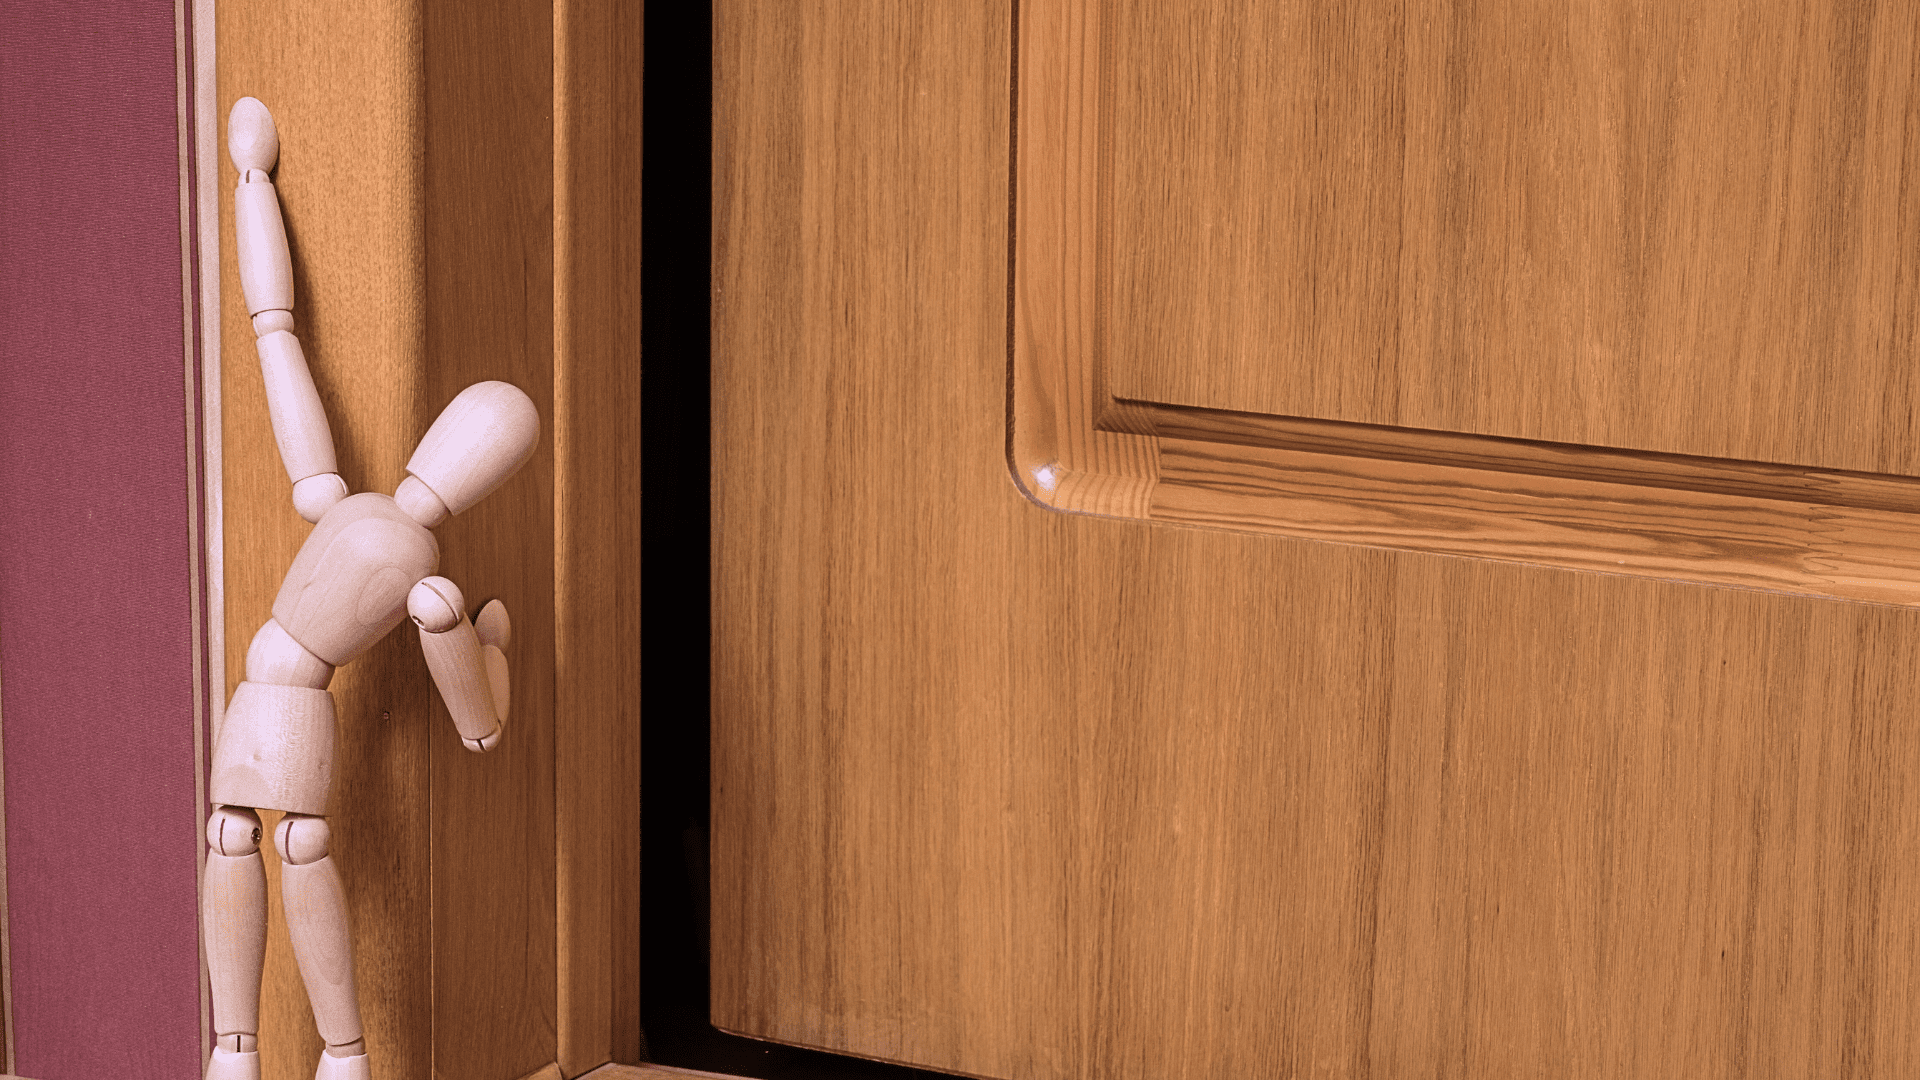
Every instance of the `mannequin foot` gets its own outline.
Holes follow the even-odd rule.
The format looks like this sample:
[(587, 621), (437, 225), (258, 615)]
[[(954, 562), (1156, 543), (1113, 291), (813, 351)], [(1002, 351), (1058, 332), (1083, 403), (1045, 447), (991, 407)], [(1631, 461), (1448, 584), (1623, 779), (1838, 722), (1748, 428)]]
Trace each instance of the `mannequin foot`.
[(215, 1046), (204, 1080), (260, 1080), (261, 1074), (260, 1054), (256, 1051), (246, 1052), (236, 1052)]
[(354, 1056), (344, 1057), (334, 1055), (330, 1050), (322, 1053), (314, 1080), (372, 1080), (368, 1054), (363, 1052)]

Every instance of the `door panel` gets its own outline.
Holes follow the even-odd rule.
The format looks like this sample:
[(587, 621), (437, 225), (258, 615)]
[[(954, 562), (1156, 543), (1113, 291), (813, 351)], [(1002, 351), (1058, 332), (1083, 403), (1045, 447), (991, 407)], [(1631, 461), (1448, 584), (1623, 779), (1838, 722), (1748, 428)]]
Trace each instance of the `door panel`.
[[(968, 3), (789, 5), (730, 0), (716, 7), (713, 461), (713, 1019), (722, 1028), (764, 1038), (992, 1077), (1308, 1075), (1900, 1076), (1914, 1068), (1913, 942), (1916, 742), (1909, 723), (1920, 620), (1908, 609), (1046, 510), (1007, 479), (1025, 433), (1009, 432), (1009, 289), (1010, 112), (1033, 89), (1023, 60), (1013, 89), (1013, 12)], [(1075, 510), (1125, 508), (1154, 459), (1120, 433), (1055, 433), (1107, 467)]]
[(1078, 9), (1101, 92), (1090, 122), (1100, 132), (1100, 335), (1118, 398), (1872, 472), (1914, 473), (1920, 462), (1912, 428), (1917, 205), (1902, 179), (1920, 163), (1904, 132), (1920, 100), (1915, 68), (1920, 12), (1905, 3), (1650, 4), (1635, 0), (1553, 6), (1527, 2), (1392, 4), (1372, 0), (1282, 5), (1134, 0), (1040, 0), (1024, 16), (1058, 5)]
[[(1819, 365), (1864, 362), (1861, 342), (1826, 330), (1790, 364), (1738, 336), (1714, 339), (1766, 378), (1720, 369), (1692, 345), (1603, 347), (1591, 358), (1594, 326), (1615, 335), (1729, 310), (1667, 283), (1625, 236), (1626, 263), (1535, 241), (1586, 219), (1565, 209), (1601, 203), (1656, 232), (1671, 218), (1601, 192), (1534, 199), (1535, 174), (1506, 163), (1588, 147), (1616, 163), (1554, 180), (1574, 187), (1635, 169), (1660, 141), (1639, 125), (1587, 125), (1587, 113), (1610, 92), (1580, 82), (1550, 111), (1523, 109), (1499, 123), (1489, 163), (1450, 150), (1386, 162), (1346, 144), (1415, 145), (1409, 130), (1443, 113), (1475, 133), (1476, 99), (1398, 82), (1403, 68), (1436, 62), (1414, 41), (1433, 20), (1375, 19), (1329, 27), (1368, 5), (1269, 19), (1252, 12), (1154, 8), (1153, 15), (1085, 0), (1042, 0), (1020, 6), (1015, 141), (1012, 449), (1018, 482), (1033, 499), (1061, 509), (1855, 600), (1915, 603), (1920, 481), (1903, 475), (1830, 469), (1778, 446), (1746, 446), (1759, 460), (1704, 456), (1695, 436), (1722, 422), (1751, 428), (1757, 410), (1792, 414), (1795, 434), (1874, 442), (1906, 430), (1904, 405), (1884, 415), (1848, 404), (1833, 423), (1828, 399), (1876, 381)], [(1832, 212), (1775, 219), (1725, 202), (1726, 170), (1661, 171), (1669, 200), (1718, 222), (1707, 231), (1761, 230), (1838, 261), (1827, 290), (1802, 290), (1793, 318), (1846, 309), (1899, 354), (1904, 291), (1869, 304), (1851, 283), (1881, 256), (1836, 248), (1828, 227), (1861, 204), (1860, 188), (1887, 184), (1885, 170), (1810, 179), (1794, 189)], [(1440, 60), (1493, 82), (1501, 108), (1520, 98), (1497, 90), (1514, 65), (1534, 64), (1558, 79), (1613, 39), (1670, 46), (1659, 21), (1636, 21), (1583, 35), (1579, 60), (1480, 48), (1552, 15), (1531, 10), (1508, 19), (1464, 19)], [(1353, 66), (1331, 43), (1372, 40), (1387, 41), (1368, 89), (1305, 98), (1275, 82), (1273, 53), (1300, 56), (1300, 70)], [(1217, 385), (1221, 374), (1249, 393), (1201, 394), (1138, 383), (1141, 367), (1178, 361)], [(1689, 389), (1659, 388), (1657, 406), (1606, 388), (1657, 377), (1659, 366), (1682, 368)], [(1661, 242), (1659, 260), (1741, 261), (1737, 246)], [(1129, 60), (1127, 40), (1141, 32), (1166, 38), (1178, 64)], [(1388, 195), (1424, 208), (1428, 186), (1463, 172), (1433, 213), (1382, 210)], [(1340, 110), (1361, 108), (1384, 88), (1395, 100), (1370, 128)], [(1536, 339), (1513, 354), (1514, 330), (1499, 307), (1517, 305)], [(1436, 275), (1423, 251), (1438, 245), (1471, 253)], [(1632, 295), (1633, 319), (1614, 318), (1595, 290)], [(1480, 415), (1517, 411), (1544, 422), (1482, 424)], [(1434, 331), (1432, 304), (1473, 332)], [(1679, 276), (1694, 283), (1723, 272), (1690, 265)], [(1293, 133), (1280, 154), (1261, 125)], [(1171, 325), (1192, 363), (1167, 351)], [(1688, 439), (1670, 439), (1645, 425), (1683, 427)], [(1550, 389), (1571, 363), (1570, 391)], [(1276, 227), (1287, 242), (1247, 237)], [(1728, 120), (1727, 146), (1748, 129)], [(1652, 79), (1637, 59), (1621, 70)], [(1473, 408), (1453, 407), (1465, 387)]]

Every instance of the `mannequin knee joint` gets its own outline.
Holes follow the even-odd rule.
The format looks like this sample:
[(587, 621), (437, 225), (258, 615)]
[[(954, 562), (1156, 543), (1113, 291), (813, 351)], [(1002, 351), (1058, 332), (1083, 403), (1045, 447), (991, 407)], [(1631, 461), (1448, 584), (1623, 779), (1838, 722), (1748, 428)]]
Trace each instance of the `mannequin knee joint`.
[(284, 862), (294, 865), (302, 865), (318, 861), (329, 853), (330, 831), (325, 818), (288, 813), (274, 830), (274, 844)]
[(210, 850), (225, 856), (234, 857), (252, 854), (258, 851), (261, 834), (261, 822), (256, 812), (246, 807), (220, 806), (209, 817), (206, 836)]

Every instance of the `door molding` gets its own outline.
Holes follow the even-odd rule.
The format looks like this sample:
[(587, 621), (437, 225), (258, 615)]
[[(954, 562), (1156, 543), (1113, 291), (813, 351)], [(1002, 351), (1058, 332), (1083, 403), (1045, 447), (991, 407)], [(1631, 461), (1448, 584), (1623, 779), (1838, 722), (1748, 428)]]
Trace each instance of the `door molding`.
[(1108, 238), (1103, 185), (1106, 131), (1100, 0), (1033, 0), (1019, 4), (1014, 87), (1009, 463), (1015, 483), (1029, 499), (1055, 510), (1875, 603), (1920, 603), (1920, 478), (1225, 410), (1122, 398), (1110, 390), (1105, 310)]

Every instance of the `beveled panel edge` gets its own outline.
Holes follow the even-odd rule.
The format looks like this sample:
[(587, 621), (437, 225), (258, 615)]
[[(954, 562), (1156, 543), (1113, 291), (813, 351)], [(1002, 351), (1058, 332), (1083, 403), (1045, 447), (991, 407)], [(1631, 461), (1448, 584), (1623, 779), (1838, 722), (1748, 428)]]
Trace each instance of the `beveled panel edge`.
[(1473, 469), (1612, 484), (1622, 484), (1920, 515), (1920, 478), (1771, 463), (1701, 457), (1309, 418), (1248, 413), (1109, 398), (1094, 427), (1171, 439)]
[(1151, 520), (1261, 532), (1297, 538), (1900, 606), (1920, 602), (1920, 547), (1914, 515), (1878, 510), (1446, 465), (1168, 439), (1160, 447), (1164, 472), (1153, 494)]
[(1017, 491), (1046, 509), (1684, 582), (1892, 605), (1920, 604), (1920, 486), (1916, 478), (1238, 412), (1117, 399), (1108, 392), (1098, 335), (1096, 264), (1098, 237), (1098, 4), (1026, 0), (1016, 5), (1009, 224), (1008, 467)]
[(1009, 466), (1016, 488), (1027, 498), (1052, 510), (1145, 518), (1158, 472), (1156, 439), (1102, 429), (1095, 423), (1104, 406), (1094, 338), (1096, 281), (1085, 269), (1095, 265), (1098, 211), (1086, 188), (1097, 161), (1098, 66), (1088, 63), (1098, 47), (1097, 5), (1027, 2), (1016, 4), (1010, 194)]

